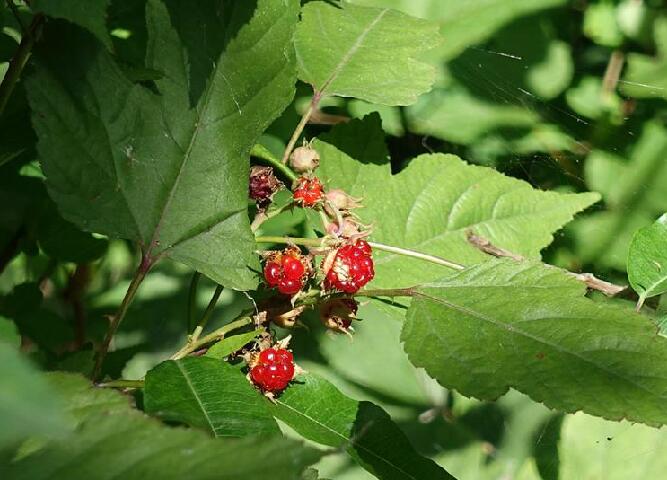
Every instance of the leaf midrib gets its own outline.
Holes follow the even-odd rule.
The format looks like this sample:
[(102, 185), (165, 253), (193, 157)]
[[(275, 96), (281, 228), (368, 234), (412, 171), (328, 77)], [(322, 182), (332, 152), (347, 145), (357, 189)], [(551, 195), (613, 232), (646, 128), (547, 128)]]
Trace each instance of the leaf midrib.
[(360, 444), (354, 442), (348, 437), (333, 429), (327, 425), (322, 423), (306, 414), (300, 410), (298, 410), (291, 406), (279, 400), (275, 402), (298, 415), (314, 423), (324, 429), (336, 435), (345, 441), (350, 443), (354, 448), (362, 450), (380, 460), (404, 475), (409, 478), (415, 480), (419, 480), (418, 478), (413, 476), (398, 466), (394, 464), (387, 459), (379, 455)]
[[(341, 59), (339, 63), (338, 63), (329, 77), (323, 84), (320, 89), (320, 93), (324, 93), (329, 85), (334, 82), (342, 70), (350, 61), (362, 45), (366, 37), (370, 32), (390, 9), (386, 8), (381, 10), (378, 14), (366, 27), (357, 38), (350, 48)], [(318, 21), (322, 24), (321, 11), (317, 9)]]
[[(555, 350), (572, 356), (610, 375), (628, 383), (645, 392), (652, 396), (656, 396), (659, 398), (666, 398), (665, 396), (661, 396), (647, 389), (646, 387), (635, 382), (606, 367), (575, 352), (535, 335), (531, 334), (513, 326), (510, 328), (506, 323), (496, 320), (476, 311), (464, 306), (456, 304), (447, 300), (429, 295), (422, 291), (416, 290), (414, 296), (426, 299), (491, 324), (492, 325), (511, 334), (515, 333), (529, 339), (549, 347)], [(519, 389), (516, 385), (510, 385), (513, 387)]]
[(187, 371), (183, 367), (179, 361), (174, 361), (186, 381), (188, 386), (190, 389), (202, 412), (212, 432), (217, 436), (216, 429), (198, 393), (195, 388)]

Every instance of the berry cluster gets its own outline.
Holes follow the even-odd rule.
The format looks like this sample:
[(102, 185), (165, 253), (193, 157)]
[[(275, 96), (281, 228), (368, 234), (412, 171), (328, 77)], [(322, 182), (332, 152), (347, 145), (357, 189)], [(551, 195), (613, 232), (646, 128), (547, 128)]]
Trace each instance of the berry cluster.
[(293, 295), (300, 291), (303, 287), (307, 278), (310, 269), (306, 260), (297, 248), (288, 248), (281, 252), (276, 252), (271, 255), (264, 266), (264, 277), (270, 288), (277, 288), (280, 293), (287, 295)]
[(370, 281), (374, 276), (374, 267), (372, 257), (372, 250), (370, 246), (366, 241), (359, 239), (353, 244), (344, 245), (335, 251), (330, 267), (327, 271), (324, 284), (325, 288), (332, 290), (338, 290), (347, 293), (354, 293)]
[(292, 353), (284, 348), (269, 348), (260, 352), (249, 373), (251, 381), (264, 392), (274, 393), (278, 393), (285, 389), (293, 378), (295, 371), (295, 367)]
[(305, 207), (313, 207), (322, 200), (323, 196), (322, 184), (317, 177), (308, 178), (310, 177), (301, 176), (297, 181), (293, 194), (294, 201), (298, 204)]

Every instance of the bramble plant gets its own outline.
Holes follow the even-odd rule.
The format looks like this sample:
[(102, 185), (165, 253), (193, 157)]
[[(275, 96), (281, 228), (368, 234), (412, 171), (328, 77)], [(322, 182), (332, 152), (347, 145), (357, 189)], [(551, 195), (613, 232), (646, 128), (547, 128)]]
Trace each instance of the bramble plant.
[[(632, 432), (622, 451), (649, 444), (662, 459), (663, 424), (667, 423), (667, 340), (663, 334), (667, 288), (667, 135), (664, 125), (666, 12), (649, 2), (591, 2), (577, 19), (580, 53), (565, 42), (564, 0), (484, 2), (371, 0), (342, 1), (254, 0), (7, 0), (1, 5), (0, 196), (5, 203), (0, 219), (0, 470), (3, 479), (173, 478), (380, 479), (522, 478), (570, 480), (580, 475), (578, 456), (626, 430)], [(474, 52), (489, 56), (493, 100), (465, 82)], [(525, 106), (523, 97), (506, 97), (505, 84), (540, 103), (546, 113)], [(548, 114), (563, 111), (579, 125), (561, 129)], [(646, 478), (662, 478), (664, 467), (640, 464)], [(558, 165), (557, 173), (532, 163), (539, 153)], [(600, 81), (596, 59), (609, 49), (609, 62)], [(522, 61), (520, 71), (510, 70), (500, 61)], [(585, 72), (573, 74), (575, 55)], [(467, 152), (471, 163), (450, 152)]]

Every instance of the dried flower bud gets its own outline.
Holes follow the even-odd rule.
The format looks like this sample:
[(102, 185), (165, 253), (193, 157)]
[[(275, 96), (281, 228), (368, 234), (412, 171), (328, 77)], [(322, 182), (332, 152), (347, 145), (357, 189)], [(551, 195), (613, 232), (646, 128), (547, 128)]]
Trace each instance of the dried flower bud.
[(262, 166), (253, 166), (250, 171), (249, 188), (249, 197), (256, 201), (258, 208), (265, 209), (271, 203), (273, 195), (279, 190), (283, 184), (277, 178), (274, 174), (272, 167)]
[(325, 327), (335, 332), (349, 334), (351, 329), (351, 322), (356, 319), (356, 315), (358, 307), (357, 302), (351, 298), (335, 298), (322, 303), (320, 306), (320, 320)]
[(349, 195), (341, 189), (331, 189), (325, 194), (325, 198), (331, 205), (339, 210), (343, 211), (350, 210), (355, 208), (359, 208), (361, 205), (360, 203), (361, 199), (355, 198)]
[(293, 170), (298, 173), (311, 172), (319, 166), (320, 157), (318, 152), (307, 144), (295, 149), (290, 156), (290, 165)]

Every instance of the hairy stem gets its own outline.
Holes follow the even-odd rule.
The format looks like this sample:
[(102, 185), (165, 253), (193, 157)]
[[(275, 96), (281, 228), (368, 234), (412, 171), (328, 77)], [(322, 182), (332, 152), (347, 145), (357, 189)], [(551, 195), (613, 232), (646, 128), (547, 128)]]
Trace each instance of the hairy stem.
[(291, 182), (295, 181), (297, 177), (296, 173), (291, 170), (288, 166), (284, 164), (263, 146), (257, 143), (250, 151), (251, 156), (260, 159), (265, 164), (272, 167), (280, 174)]
[(465, 266), (445, 259), (437, 256), (427, 254), (404, 248), (387, 245), (375, 242), (368, 242), (370, 246), (378, 250), (411, 257), (426, 261), (459, 271), (465, 269)]
[(111, 321), (103, 343), (98, 351), (92, 377), (94, 381), (98, 379), (101, 372), (104, 359), (109, 349), (112, 340), (126, 314), (128, 309), (136, 294), (139, 287), (153, 264), (152, 258), (147, 254), (143, 254), (142, 259), (132, 279), (127, 291), (117, 312), (111, 317)]
[(261, 236), (254, 239), (258, 243), (275, 243), (290, 244), (313, 247), (322, 247), (328, 244), (324, 238), (314, 238), (292, 237), (268, 236)]
[(137, 389), (144, 388), (145, 382), (144, 380), (130, 380), (121, 379), (112, 381), (98, 384), (97, 387), (110, 388), (133, 388)]
[(415, 292), (413, 288), (401, 288), (397, 289), (366, 289), (360, 290), (354, 294), (355, 296), (372, 297), (410, 297), (415, 295)]
[(320, 93), (315, 92), (310, 103), (308, 108), (302, 117), (294, 132), (287, 145), (281, 163), (286, 164), (290, 155), (310, 118), (314, 111), (316, 110), (320, 100)]
[(250, 324), (254, 321), (250, 316), (243, 316), (229, 323), (209, 334), (200, 338), (195, 341), (188, 341), (188, 343), (173, 355), (170, 358), (170, 360), (177, 360), (185, 357), (191, 353), (211, 343), (215, 342), (224, 338), (226, 334), (234, 330)]
[(44, 18), (43, 14), (39, 14), (34, 17), (32, 22), (27, 31), (24, 31), (18, 48), (11, 60), (8, 69), (0, 86), (0, 116), (4, 111), (6, 106), (26, 64), (31, 55), (33, 47), (40, 33)]

